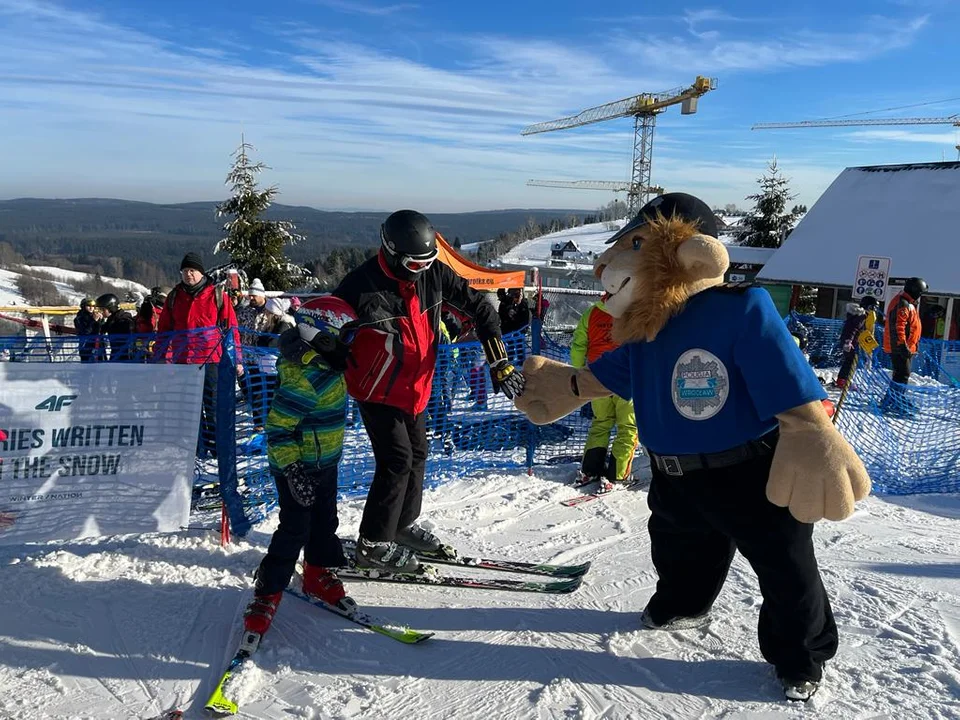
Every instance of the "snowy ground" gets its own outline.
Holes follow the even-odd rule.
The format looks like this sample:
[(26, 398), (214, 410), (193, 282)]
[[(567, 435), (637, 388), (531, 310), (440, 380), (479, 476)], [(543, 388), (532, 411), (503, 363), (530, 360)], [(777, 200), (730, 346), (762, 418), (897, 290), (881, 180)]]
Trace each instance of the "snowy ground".
[[(942, 719), (960, 715), (960, 495), (866, 500), (848, 522), (817, 524), (816, 548), (842, 634), (841, 653), (827, 668), (825, 685), (808, 707), (783, 703), (770, 667), (761, 660), (755, 634), (760, 599), (755, 577), (739, 556), (735, 562), (708, 629), (667, 634), (638, 630), (638, 617), (657, 580), (648, 554), (646, 490), (621, 491), (599, 501), (568, 509), (558, 502), (576, 492), (566, 485), (574, 467), (538, 468), (536, 475), (466, 477), (426, 494), (424, 508), (436, 531), (466, 550), (492, 556), (560, 562), (594, 562), (582, 588), (570, 595), (555, 596), (350, 582), (352, 596), (374, 611), (437, 635), (421, 645), (405, 646), (286, 596), (254, 666), (244, 672), (242, 718), (715, 718)], [(59, 546), (0, 547), (0, 688), (0, 718), (146, 718), (175, 705), (196, 719), (237, 639), (241, 612), (251, 589), (250, 573), (258, 562), (277, 518), (273, 516), (246, 539), (222, 549), (210, 530), (67, 543)], [(362, 501), (342, 504), (343, 535), (355, 533)]]

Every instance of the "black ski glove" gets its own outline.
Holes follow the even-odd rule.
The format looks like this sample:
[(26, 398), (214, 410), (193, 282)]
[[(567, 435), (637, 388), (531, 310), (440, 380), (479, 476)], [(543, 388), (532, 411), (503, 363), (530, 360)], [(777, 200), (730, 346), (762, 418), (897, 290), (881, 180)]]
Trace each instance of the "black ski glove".
[(502, 391), (505, 396), (511, 400), (522, 395), (524, 390), (525, 382), (523, 374), (514, 366), (508, 360), (504, 359), (491, 366), (490, 368), (494, 391)]
[(303, 340), (298, 329), (294, 327), (285, 331), (280, 336), (278, 344), (281, 356), (288, 360), (305, 365), (312, 363), (319, 364), (325, 364), (334, 370), (340, 372), (346, 370), (346, 360), (349, 353), (349, 347), (338, 338), (328, 333), (320, 333), (309, 343)]

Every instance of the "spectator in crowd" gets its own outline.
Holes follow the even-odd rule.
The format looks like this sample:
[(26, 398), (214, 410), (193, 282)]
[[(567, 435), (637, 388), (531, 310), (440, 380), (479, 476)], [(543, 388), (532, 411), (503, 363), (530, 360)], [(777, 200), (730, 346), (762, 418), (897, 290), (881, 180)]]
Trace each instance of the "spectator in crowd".
[(204, 390), (203, 415), (200, 450), (205, 449), (215, 455), (215, 437), (218, 375), (218, 366), (225, 348), (230, 352), (238, 375), (243, 375), (242, 355), (236, 316), (222, 286), (214, 283), (205, 273), (201, 257), (196, 253), (190, 252), (185, 255), (181, 263), (181, 281), (168, 294), (160, 317), (158, 329), (160, 335), (154, 347), (154, 360), (204, 366)]
[(100, 327), (95, 298), (83, 298), (80, 304), (80, 309), (74, 319), (74, 325), (79, 339), (78, 344), (78, 351), (81, 362), (94, 362), (98, 360), (98, 355)]
[(512, 288), (506, 291), (502, 289), (498, 290), (497, 294), (500, 301), (498, 309), (500, 320), (501, 332), (506, 335), (523, 329), (529, 325), (531, 317), (530, 305), (524, 297), (522, 288)]
[(843, 355), (843, 359), (834, 385), (838, 388), (844, 388), (850, 380), (854, 362), (858, 353), (858, 338), (866, 327), (868, 314), (877, 312), (878, 302), (875, 297), (868, 295), (862, 298), (859, 303), (848, 303), (846, 307), (846, 316), (839, 340)]
[(920, 277), (911, 277), (906, 282), (902, 291), (893, 298), (887, 308), (883, 347), (884, 351), (890, 356), (892, 368), (892, 381), (880, 405), (881, 410), (886, 414), (904, 417), (911, 417), (916, 414), (917, 408), (905, 395), (904, 386), (909, 383), (912, 362), (919, 348), (919, 342), (921, 335), (921, 323), (918, 310), (920, 299), (927, 291), (927, 283)]
[[(592, 420), (587, 435), (581, 465), (578, 486), (595, 482), (599, 483), (598, 492), (612, 491), (615, 482), (624, 482), (631, 477), (633, 460), (639, 441), (633, 401), (615, 395), (591, 400)], [(604, 304), (605, 295), (583, 314), (572, 336), (570, 355), (570, 362), (573, 367), (585, 367), (588, 362), (593, 362), (606, 352), (616, 349), (618, 345), (611, 338), (612, 318)], [(614, 425), (617, 429), (608, 460), (608, 446)]]
[(134, 354), (133, 339), (135, 328), (135, 320), (129, 312), (120, 308), (120, 301), (116, 294), (106, 293), (97, 298), (96, 304), (103, 314), (104, 318), (100, 332), (108, 338), (110, 349), (110, 362), (132, 360)]

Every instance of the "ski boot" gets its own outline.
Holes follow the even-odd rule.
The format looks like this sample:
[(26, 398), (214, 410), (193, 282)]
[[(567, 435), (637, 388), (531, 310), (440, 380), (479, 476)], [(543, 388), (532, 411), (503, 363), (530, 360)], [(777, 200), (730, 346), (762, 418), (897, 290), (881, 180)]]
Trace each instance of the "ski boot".
[(585, 474), (581, 470), (573, 481), (573, 487), (578, 488), (598, 482), (600, 479), (600, 475), (589, 475)]
[(411, 549), (420, 555), (431, 558), (454, 560), (458, 557), (457, 551), (451, 546), (443, 544), (433, 533), (416, 524), (412, 524), (408, 527), (399, 529), (396, 536), (396, 542)]
[(789, 701), (795, 701), (806, 702), (815, 694), (819, 687), (819, 681), (803, 680), (790, 680), (782, 677), (780, 678), (785, 698)]
[(320, 600), (329, 605), (337, 606), (346, 596), (346, 592), (342, 582), (334, 572), (326, 568), (317, 566), (304, 562), (303, 571), (303, 590), (305, 594)]
[(394, 542), (384, 541), (370, 541), (360, 536), (356, 545), (355, 556), (356, 567), (364, 569), (376, 569), (391, 573), (412, 574), (420, 572), (420, 564), (414, 552), (409, 548)]
[(653, 619), (648, 608), (645, 608), (641, 616), (641, 624), (645, 629), (670, 631), (691, 629), (707, 625), (710, 621), (710, 616), (709, 611), (700, 615), (687, 617), (677, 616), (663, 623), (656, 623)]
[(270, 626), (275, 613), (283, 595), (282, 591), (274, 594), (256, 594), (244, 613), (244, 631), (255, 633), (262, 636), (266, 633)]

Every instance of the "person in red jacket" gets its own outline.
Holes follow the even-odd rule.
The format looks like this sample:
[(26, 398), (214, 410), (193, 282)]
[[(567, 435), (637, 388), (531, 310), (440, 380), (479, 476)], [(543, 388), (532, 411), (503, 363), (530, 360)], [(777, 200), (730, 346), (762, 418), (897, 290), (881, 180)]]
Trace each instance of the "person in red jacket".
[(494, 389), (512, 399), (523, 392), (523, 375), (509, 360), (501, 337), (500, 322), (496, 308), (449, 267), (438, 261), (437, 233), (428, 219), (417, 211), (401, 210), (390, 215), (382, 225), (380, 253), (349, 273), (331, 294), (344, 300), (356, 312), (357, 320), (347, 323), (335, 349), (312, 348), (298, 339), (294, 351), (304, 356), (318, 352), (334, 367), (342, 367), (348, 391), (356, 400), (375, 456), (376, 467), (363, 512), (355, 555), (357, 565), (402, 573), (418, 572), (419, 564), (415, 553), (436, 557), (451, 553), (436, 536), (415, 523), (421, 512), (422, 489), (428, 448), (424, 413), (430, 399), (438, 349), (441, 312), (448, 309), (462, 321), (472, 319), (490, 369)]
[(906, 398), (903, 386), (909, 383), (912, 362), (918, 350), (922, 329), (918, 308), (921, 296), (927, 292), (927, 284), (921, 277), (911, 277), (906, 281), (903, 291), (893, 298), (887, 308), (883, 347), (884, 351), (890, 355), (892, 368), (892, 382), (880, 406), (884, 413), (911, 417), (916, 411), (914, 404)]
[(233, 304), (226, 299), (224, 289), (207, 277), (200, 255), (188, 252), (181, 262), (181, 282), (175, 286), (167, 296), (158, 323), (158, 338), (153, 351), (153, 360), (187, 364), (204, 364), (204, 394), (202, 432), (203, 447), (215, 453), (215, 426), (218, 373), (218, 366), (225, 346), (231, 345), (237, 374), (243, 376), (240, 338)]

